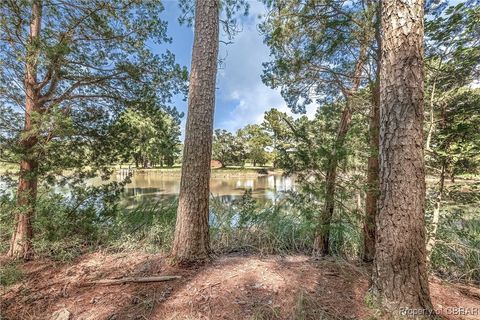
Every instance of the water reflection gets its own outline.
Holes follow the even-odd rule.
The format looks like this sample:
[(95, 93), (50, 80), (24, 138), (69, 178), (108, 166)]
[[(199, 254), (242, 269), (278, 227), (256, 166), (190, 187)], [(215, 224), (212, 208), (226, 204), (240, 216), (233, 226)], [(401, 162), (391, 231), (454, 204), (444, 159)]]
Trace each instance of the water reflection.
[[(253, 198), (255, 198), (259, 204), (263, 204), (267, 202), (272, 202), (280, 196), (283, 191), (295, 191), (295, 181), (293, 177), (285, 177), (279, 174), (264, 175), (258, 176), (234, 176), (226, 174), (225, 176), (217, 175), (212, 177), (210, 184), (210, 191), (213, 196), (225, 203), (229, 203), (242, 197), (246, 190), (251, 190)], [(131, 183), (125, 185), (122, 202), (127, 207), (133, 207), (144, 201), (155, 201), (170, 200), (178, 196), (180, 185), (180, 174), (167, 174), (156, 171), (135, 173), (131, 178)], [(0, 190), (3, 193), (10, 191), (12, 197), (15, 191), (14, 187), (7, 187), (6, 181), (0, 178)], [(106, 183), (99, 178), (96, 178), (88, 182), (94, 185), (98, 185)], [(56, 186), (54, 191), (68, 194), (68, 188)], [(117, 174), (116, 180), (121, 181), (126, 177)]]
[[(213, 176), (210, 183), (210, 191), (213, 196), (219, 198), (225, 202), (230, 202), (241, 197), (247, 190), (251, 190), (253, 197), (261, 202), (274, 200), (281, 192), (286, 191), (295, 190), (295, 185), (293, 177), (285, 177), (277, 174), (275, 175), (269, 175), (249, 177)], [(158, 172), (149, 172), (145, 173), (137, 173), (131, 178), (131, 182), (125, 186), (124, 200), (127, 206), (132, 206), (145, 200), (152, 201), (171, 199), (178, 195), (180, 187), (180, 175), (169, 175)]]

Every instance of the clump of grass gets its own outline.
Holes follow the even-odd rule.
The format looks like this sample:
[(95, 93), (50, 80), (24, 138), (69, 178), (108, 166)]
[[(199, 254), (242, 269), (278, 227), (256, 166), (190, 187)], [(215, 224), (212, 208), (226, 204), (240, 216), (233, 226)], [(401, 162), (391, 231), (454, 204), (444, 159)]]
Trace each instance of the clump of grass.
[(271, 320), (280, 319), (281, 314), (280, 312), (280, 308), (277, 306), (273, 306), (270, 304), (262, 304), (254, 309), (254, 313), (252, 317), (252, 320)]
[(454, 216), (444, 217), (445, 221), (441, 225), (439, 229), (437, 242), (433, 251), (431, 260), (432, 266), (432, 270), (440, 276), (449, 280), (480, 283), (480, 220), (473, 218), (454, 218)]
[(480, 185), (474, 184), (468, 188), (458, 185), (447, 190), (446, 201), (443, 205), (436, 237), (436, 243), (432, 252), (431, 263), (432, 271), (441, 277), (453, 281), (469, 282), (480, 283), (480, 218), (478, 204), (480, 201)]
[(23, 273), (19, 267), (18, 263), (12, 262), (10, 262), (0, 266), (0, 284), (3, 286), (9, 286), (18, 282), (22, 280), (24, 276)]
[(176, 213), (176, 201), (171, 201), (167, 202), (144, 202), (134, 209), (127, 209), (119, 210), (110, 228), (108, 245), (109, 249), (121, 251), (126, 250), (143, 250), (149, 252), (168, 251), (173, 241)]
[(282, 200), (272, 205), (260, 206), (251, 198), (251, 194), (247, 192), (241, 199), (232, 203), (224, 203), (217, 199), (213, 199), (211, 205), (211, 243), (213, 250), (219, 253), (245, 251), (267, 254), (282, 254), (290, 252), (311, 252), (313, 240), (312, 224), (301, 216), (301, 212), (293, 209), (286, 200)]

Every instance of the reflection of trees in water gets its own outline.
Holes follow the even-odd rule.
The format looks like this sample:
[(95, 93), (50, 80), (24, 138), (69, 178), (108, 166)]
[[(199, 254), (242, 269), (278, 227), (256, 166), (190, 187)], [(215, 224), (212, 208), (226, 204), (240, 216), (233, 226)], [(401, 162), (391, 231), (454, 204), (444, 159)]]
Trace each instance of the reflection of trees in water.
[[(210, 189), (211, 195), (223, 203), (228, 204), (241, 198), (246, 190), (252, 190), (252, 195), (259, 204), (263, 205), (269, 202), (275, 202), (282, 192), (295, 190), (294, 177), (285, 177), (278, 175), (269, 175), (252, 178), (248, 177), (213, 177), (210, 182)], [(137, 174), (132, 177), (132, 182), (126, 186), (123, 201), (127, 206), (133, 206), (143, 201), (155, 201), (172, 200), (178, 195), (180, 183), (180, 177), (163, 175), (164, 174), (147, 173), (149, 174)]]

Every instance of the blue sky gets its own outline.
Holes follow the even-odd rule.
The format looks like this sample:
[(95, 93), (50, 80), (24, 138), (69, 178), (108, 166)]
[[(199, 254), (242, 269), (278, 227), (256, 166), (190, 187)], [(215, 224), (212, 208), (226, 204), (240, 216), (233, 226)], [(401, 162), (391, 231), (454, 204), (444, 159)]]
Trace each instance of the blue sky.
[[(258, 123), (262, 121), (264, 112), (274, 107), (285, 112), (289, 111), (279, 91), (271, 89), (263, 84), (260, 77), (262, 73), (262, 63), (270, 60), (268, 47), (264, 43), (257, 27), (260, 21), (258, 16), (265, 13), (265, 6), (257, 1), (250, 1), (249, 16), (241, 18), (242, 32), (235, 36), (233, 43), (228, 45), (220, 44), (219, 57), (224, 62), (218, 70), (217, 81), (215, 118), (214, 127), (234, 131), (250, 123)], [(176, 0), (164, 0), (165, 10), (162, 17), (168, 22), (168, 34), (174, 40), (166, 47), (175, 54), (178, 63), (190, 67), (190, 63), (193, 40), (193, 28), (181, 25), (177, 21), (180, 11)], [(176, 98), (175, 105), (177, 109), (186, 113), (187, 109), (187, 102)], [(184, 130), (186, 115), (182, 122), (182, 133)], [(313, 109), (308, 111), (313, 114)]]

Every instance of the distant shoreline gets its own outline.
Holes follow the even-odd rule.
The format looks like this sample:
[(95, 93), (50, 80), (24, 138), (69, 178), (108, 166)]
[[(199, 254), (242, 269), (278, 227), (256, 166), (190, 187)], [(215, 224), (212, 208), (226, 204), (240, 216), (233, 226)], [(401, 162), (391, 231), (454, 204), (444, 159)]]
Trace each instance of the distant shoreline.
[[(253, 177), (273, 175), (282, 175), (283, 171), (279, 169), (276, 169), (265, 167), (247, 168), (231, 167), (225, 168), (211, 168), (211, 178), (234, 177)], [(170, 176), (181, 176), (181, 167), (174, 167), (172, 168), (149, 168), (145, 169), (141, 168), (129, 168), (135, 174), (141, 174), (146, 175), (150, 174)], [(128, 168), (117, 169), (117, 174), (121, 174), (123, 171), (125, 174), (128, 172)]]

